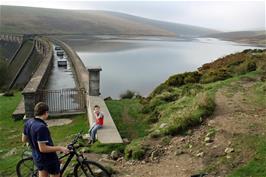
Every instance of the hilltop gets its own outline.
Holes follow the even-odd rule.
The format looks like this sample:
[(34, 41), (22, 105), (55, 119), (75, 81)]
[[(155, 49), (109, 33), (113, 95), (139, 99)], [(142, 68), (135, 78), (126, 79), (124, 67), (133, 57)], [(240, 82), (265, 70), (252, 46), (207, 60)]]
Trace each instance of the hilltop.
[(23, 33), (52, 34), (83, 34), (98, 35), (102, 34), (117, 35), (146, 35), (150, 36), (154, 35), (159, 36), (199, 36), (217, 33), (217, 31), (205, 28), (187, 25), (164, 22), (135, 16), (121, 13), (95, 10), (65, 10), (41, 8), (10, 6), (1, 6), (1, 33)]

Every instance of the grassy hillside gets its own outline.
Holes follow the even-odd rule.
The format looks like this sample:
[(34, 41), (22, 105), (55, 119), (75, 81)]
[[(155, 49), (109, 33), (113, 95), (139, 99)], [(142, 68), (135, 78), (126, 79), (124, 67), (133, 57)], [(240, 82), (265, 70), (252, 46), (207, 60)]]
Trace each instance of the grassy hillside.
[(266, 47), (266, 31), (237, 31), (239, 32), (234, 32), (218, 33), (210, 35), (208, 35), (208, 37), (212, 37), (217, 38), (224, 40), (232, 41), (242, 43), (250, 44), (254, 44), (259, 46)]
[[(213, 30), (206, 29), (180, 24), (172, 24), (164, 22), (160, 22), (152, 20), (129, 15), (104, 11), (86, 10), (63, 10), (39, 8), (24, 7), (6, 6), (1, 6), (1, 33), (33, 33), (56, 34), (111, 34), (118, 35), (122, 34), (129, 35), (152, 35), (165, 36), (188, 35), (192, 36), (206, 34), (212, 34)], [(170, 30), (169, 25), (174, 26), (175, 30)]]
[(72, 34), (134, 34), (167, 35), (171, 35), (171, 33), (160, 29), (151, 27), (151, 26), (112, 16), (101, 11), (89, 11), (67, 10), (48, 9), (42, 8), (21, 7), (9, 6), (1, 6), (1, 32), (24, 33), (38, 33), (51, 34), (55, 33)]
[(193, 36), (194, 37), (208, 35), (213, 34), (220, 33), (219, 31), (211, 29), (200, 27), (198, 27), (190, 25), (182, 24), (167, 22), (156, 20), (152, 20), (145, 18), (140, 17), (126, 14), (114, 12), (106, 12), (109, 13), (111, 15), (116, 16), (127, 19), (140, 22), (151, 25), (156, 27), (165, 29), (172, 32), (176, 34), (177, 37), (189, 37)]
[[(246, 50), (239, 53), (229, 55), (219, 59), (211, 63), (206, 64), (199, 68), (198, 71), (174, 75), (160, 85), (151, 93), (147, 99), (141, 100), (143, 107), (141, 113), (145, 115), (146, 121), (150, 122), (151, 126), (148, 137), (153, 138), (168, 136), (173, 136), (181, 133), (185, 131), (190, 127), (195, 125), (199, 125), (204, 119), (212, 114), (215, 108), (214, 97), (217, 90), (223, 86), (228, 84), (241, 75), (257, 70), (262, 71), (266, 70), (266, 50)], [(143, 142), (147, 141), (147, 137), (136, 140), (138, 141), (138, 146)], [(129, 146), (131, 153), (135, 147), (131, 147)], [(136, 148), (140, 151), (141, 147)]]

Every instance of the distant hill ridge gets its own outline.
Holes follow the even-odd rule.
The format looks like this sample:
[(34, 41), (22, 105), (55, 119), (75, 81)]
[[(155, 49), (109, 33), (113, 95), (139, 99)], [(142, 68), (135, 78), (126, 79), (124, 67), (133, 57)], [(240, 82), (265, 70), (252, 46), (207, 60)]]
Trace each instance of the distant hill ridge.
[(146, 35), (169, 36), (178, 36), (193, 37), (213, 34), (219, 32), (217, 31), (205, 28), (188, 25), (166, 22), (120, 13), (107, 11), (89, 10), (68, 10), (27, 7), (15, 6), (0, 6), (1, 10), (1, 26), (0, 33), (18, 33), (57, 34), (95, 34), (99, 35), (103, 34), (118, 35)]

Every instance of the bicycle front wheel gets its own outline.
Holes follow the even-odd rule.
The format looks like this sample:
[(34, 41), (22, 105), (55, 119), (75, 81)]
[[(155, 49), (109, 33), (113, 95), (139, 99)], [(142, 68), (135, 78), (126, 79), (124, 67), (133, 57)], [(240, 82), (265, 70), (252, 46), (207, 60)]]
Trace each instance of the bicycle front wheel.
[(82, 165), (78, 164), (75, 166), (74, 171), (74, 176), (77, 177), (111, 177), (111, 176), (107, 170), (101, 165), (96, 162), (88, 160), (86, 160), (82, 162)]
[(38, 176), (38, 172), (34, 165), (33, 159), (32, 157), (28, 157), (28, 158), (23, 159), (18, 162), (16, 166), (16, 172), (18, 177), (36, 177)]

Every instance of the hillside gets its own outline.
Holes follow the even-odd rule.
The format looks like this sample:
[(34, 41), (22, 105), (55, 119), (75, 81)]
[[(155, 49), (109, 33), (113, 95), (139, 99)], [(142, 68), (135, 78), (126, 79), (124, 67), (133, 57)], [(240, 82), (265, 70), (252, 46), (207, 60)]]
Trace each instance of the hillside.
[(147, 35), (170, 36), (197, 36), (211, 34), (214, 32), (213, 30), (185, 25), (162, 22), (124, 14), (104, 11), (88, 10), (64, 10), (40, 8), (8, 6), (1, 6), (1, 33), (27, 33), (50, 34), (105, 34), (122, 35), (120, 34), (129, 35)]
[(258, 46), (266, 47), (266, 31), (240, 31), (236, 32), (233, 32), (219, 33), (208, 35), (208, 37), (218, 38), (224, 40), (232, 41), (240, 43), (250, 44), (254, 44)]
[(181, 24), (169, 22), (162, 21), (156, 20), (152, 20), (145, 18), (140, 17), (126, 14), (114, 12), (105, 12), (108, 13), (111, 15), (127, 19), (144, 23), (144, 24), (148, 24), (159, 28), (165, 29), (176, 34), (177, 37), (195, 37), (213, 34), (220, 33), (220, 31), (215, 30), (206, 28), (193, 26), (191, 25)]

